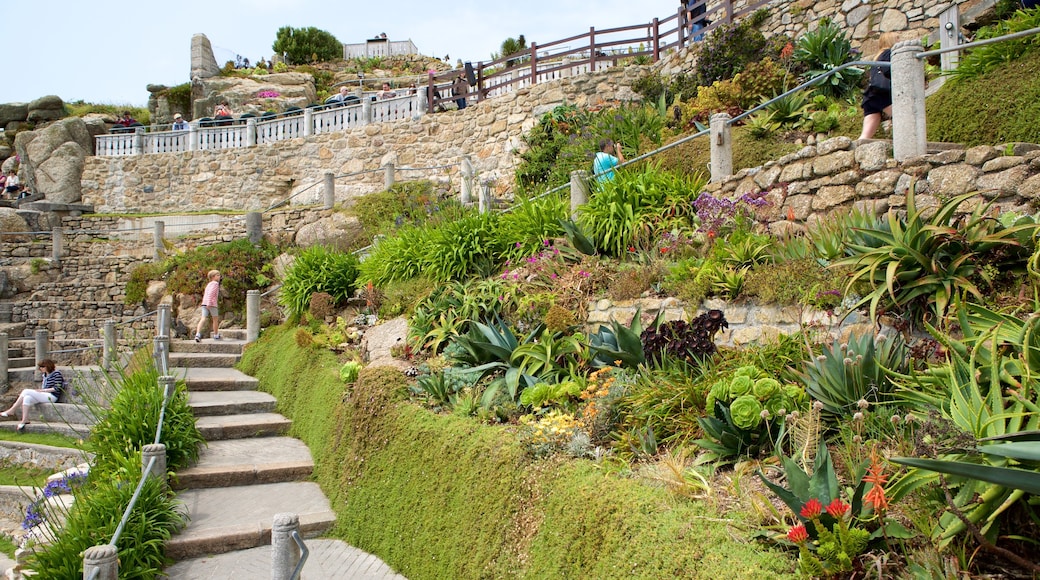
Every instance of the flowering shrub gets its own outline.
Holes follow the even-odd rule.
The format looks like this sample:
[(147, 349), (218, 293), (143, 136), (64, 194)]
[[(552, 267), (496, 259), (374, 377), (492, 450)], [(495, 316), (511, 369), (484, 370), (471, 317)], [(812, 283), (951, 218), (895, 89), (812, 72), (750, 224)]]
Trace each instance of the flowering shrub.
[(73, 473), (62, 478), (50, 481), (44, 486), (42, 495), (27, 506), (25, 517), (22, 524), (23, 529), (28, 530), (44, 523), (45, 515), (43, 509), (45, 504), (48, 499), (59, 495), (71, 493), (73, 489), (79, 487), (86, 482), (87, 473)]
[(579, 430), (578, 423), (573, 415), (554, 409), (540, 416), (530, 415), (525, 415), (520, 418), (520, 422), (524, 429), (521, 435), (522, 440), (526, 447), (536, 456), (545, 456), (565, 449)]
[(276, 91), (259, 91), (256, 96), (261, 99), (271, 99), (280, 97), (280, 93)]
[(754, 219), (755, 209), (769, 205), (769, 201), (764, 198), (766, 192), (746, 193), (735, 200), (719, 198), (707, 193), (701, 193), (693, 203), (699, 223), (699, 231), (706, 232), (712, 239), (739, 229), (746, 229)]

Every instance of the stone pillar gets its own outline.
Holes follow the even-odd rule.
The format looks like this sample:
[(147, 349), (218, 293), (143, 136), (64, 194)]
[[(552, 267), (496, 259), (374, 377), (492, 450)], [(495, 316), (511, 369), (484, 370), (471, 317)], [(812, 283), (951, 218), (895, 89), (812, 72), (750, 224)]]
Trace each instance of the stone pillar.
[(49, 353), (48, 342), (49, 344), (48, 331), (45, 329), (37, 329), (35, 332), (35, 364), (37, 369), (42, 360), (49, 358)]
[(590, 194), (589, 189), (589, 172), (583, 169), (570, 172), (570, 213), (571, 219), (577, 219), (578, 208), (588, 202)]
[[(940, 48), (944, 50), (958, 46), (960, 43), (960, 34), (959, 9), (957, 4), (953, 4), (945, 11), (939, 15), (939, 21), (940, 27), (937, 33), (940, 40)], [(958, 66), (959, 56), (959, 51), (944, 53), (940, 55), (941, 69), (944, 72), (955, 70)]]
[(198, 149), (198, 126), (197, 122), (192, 121), (189, 125), (188, 136), (188, 151), (194, 151)]
[(248, 212), (245, 217), (246, 221), (246, 230), (247, 238), (252, 244), (257, 245), (260, 243), (263, 237), (263, 233), (262, 214), (259, 212)]
[(710, 182), (719, 182), (732, 174), (732, 143), (731, 132), (729, 124), (731, 117), (728, 113), (717, 113), (710, 117)]
[(83, 553), (83, 580), (118, 580), (118, 552), (115, 546), (107, 544), (89, 547)]
[(491, 182), (490, 181), (483, 183), (478, 203), (478, 211), (482, 214), (491, 211), (492, 196), (491, 195)]
[(303, 136), (306, 137), (312, 135), (313, 131), (313, 109), (309, 107), (304, 109), (304, 117)]
[(323, 205), (324, 209), (333, 209), (335, 202), (335, 185), (334, 174), (330, 172), (326, 172), (324, 175), (323, 190)]
[(271, 537), (271, 580), (289, 580), (301, 557), (299, 546), (292, 537), (293, 532), (299, 532), (299, 515), (294, 513), (279, 513), (274, 516)]
[(103, 331), (103, 344), (102, 365), (105, 370), (110, 370), (113, 362), (115, 360), (116, 348), (115, 323), (112, 319), (104, 322)]
[(9, 339), (8, 334), (4, 332), (0, 332), (0, 387), (5, 388), (9, 387)]
[(920, 40), (898, 42), (892, 49), (892, 105), (893, 146), (894, 158), (898, 161), (925, 154), (927, 146), (926, 134), (924, 61), (915, 57), (923, 49)]
[(157, 321), (156, 332), (158, 336), (171, 336), (172, 320), (172, 308), (170, 303), (163, 303), (158, 306), (157, 311)]
[(246, 137), (245, 141), (247, 147), (251, 147), (257, 145), (257, 120), (251, 117), (246, 119)]
[(140, 155), (145, 153), (144, 143), (145, 127), (136, 127), (134, 131), (132, 152), (136, 155)]
[(156, 367), (161, 374), (169, 371), (169, 364), (170, 340), (169, 336), (156, 336), (153, 340), (154, 345), (153, 350), (153, 355)]
[(164, 236), (164, 232), (165, 222), (158, 220), (153, 223), (154, 231), (153, 229), (154, 260), (161, 260), (165, 253)]
[[(165, 483), (167, 476), (167, 471), (166, 448), (164, 444), (147, 444), (142, 447), (142, 478), (155, 478), (163, 480)], [(150, 470), (148, 468), (149, 463), (154, 457), (154, 462)], [(160, 382), (165, 378), (173, 378), (171, 377), (161, 377)]]
[(250, 343), (255, 341), (259, 338), (261, 321), (260, 320), (260, 302), (261, 294), (259, 290), (248, 290), (246, 298), (246, 320), (247, 324), (246, 333), (246, 342)]
[(62, 255), (63, 236), (60, 226), (52, 229), (52, 263), (56, 266), (60, 266)]
[(362, 125), (371, 123), (373, 119), (373, 108), (371, 99), (362, 96), (361, 100), (362, 108), (360, 121)]
[(395, 165), (392, 161), (384, 165), (385, 177), (385, 189), (388, 190), (392, 188), (395, 182)]
[(466, 155), (461, 162), (461, 169), (462, 181), (460, 191), (460, 202), (464, 207), (472, 202), (472, 194), (474, 178), (474, 168), (470, 156)]

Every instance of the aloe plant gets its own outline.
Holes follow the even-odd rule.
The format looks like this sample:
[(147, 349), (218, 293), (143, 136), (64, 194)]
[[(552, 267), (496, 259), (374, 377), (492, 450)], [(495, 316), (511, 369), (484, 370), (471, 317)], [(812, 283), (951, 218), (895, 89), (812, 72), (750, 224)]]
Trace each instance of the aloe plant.
[(896, 386), (889, 376), (889, 372), (899, 373), (905, 369), (908, 352), (904, 339), (898, 335), (876, 339), (870, 332), (862, 335), (850, 335), (846, 344), (835, 340), (832, 344), (823, 346), (819, 355), (806, 362), (804, 370), (800, 375), (809, 395), (822, 403), (826, 412), (840, 417), (853, 415), (859, 401), (865, 400), (869, 403), (891, 403)]

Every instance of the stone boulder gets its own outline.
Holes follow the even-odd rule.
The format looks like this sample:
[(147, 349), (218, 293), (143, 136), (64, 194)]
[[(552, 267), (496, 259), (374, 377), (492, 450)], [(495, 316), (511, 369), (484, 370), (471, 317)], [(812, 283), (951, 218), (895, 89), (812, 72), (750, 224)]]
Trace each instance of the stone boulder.
[(316, 245), (323, 245), (335, 248), (342, 249), (349, 247), (356, 241), (363, 229), (360, 222), (355, 216), (348, 216), (337, 212), (301, 227), (296, 235), (295, 242), (297, 246), (304, 248)]
[(12, 122), (22, 122), (26, 120), (28, 115), (28, 105), (25, 103), (8, 103), (4, 104), (0, 104), (0, 127), (5, 127)]
[(366, 329), (361, 345), (361, 349), (364, 360), (371, 362), (393, 360), (391, 349), (396, 346), (402, 346), (406, 344), (407, 340), (408, 324), (405, 318), (396, 318), (373, 327)]
[(82, 199), (81, 180), (84, 159), (92, 149), (93, 138), (84, 121), (76, 116), (53, 124), (41, 130), (22, 132), (16, 137), (15, 146), (22, 159), (22, 173), (29, 188), (35, 192), (44, 194), (47, 200), (58, 203), (76, 203)]
[(19, 232), (32, 231), (26, 221), (15, 208), (0, 207), (0, 233), (4, 233), (2, 240), (4, 243), (21, 242), (27, 242), (31, 241), (30, 236), (10, 235), (11, 232)]
[[(270, 109), (280, 111), (291, 106), (304, 107), (315, 102), (317, 97), (312, 75), (303, 73), (279, 73), (246, 77), (222, 77), (205, 80), (201, 84), (201, 95), (193, 91), (193, 118), (211, 117), (214, 107), (220, 102), (226, 100), (235, 114), (249, 113), (260, 114)], [(276, 99), (259, 98), (257, 95), (262, 92), (275, 93), (279, 95)]]
[(48, 95), (30, 102), (27, 106), (27, 113), (26, 120), (36, 123), (54, 121), (64, 118), (66, 115), (64, 104), (61, 98), (55, 95)]

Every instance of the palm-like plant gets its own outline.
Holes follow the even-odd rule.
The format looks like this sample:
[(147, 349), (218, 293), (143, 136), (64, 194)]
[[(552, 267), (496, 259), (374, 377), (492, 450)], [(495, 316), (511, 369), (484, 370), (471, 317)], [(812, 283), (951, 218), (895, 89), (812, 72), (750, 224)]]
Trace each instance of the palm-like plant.
[[(805, 74), (806, 79), (818, 77), (831, 71), (844, 63), (852, 61), (854, 56), (849, 38), (845, 34), (843, 30), (828, 18), (823, 18), (816, 29), (801, 36), (797, 41), (793, 58), (806, 66), (808, 70)], [(829, 96), (841, 97), (849, 93), (858, 86), (863, 71), (853, 67), (833, 73), (818, 86), (818, 90)]]
[(856, 268), (846, 287), (846, 293), (850, 293), (859, 282), (866, 282), (872, 289), (855, 306), (869, 305), (871, 318), (877, 317), (879, 307), (888, 310), (906, 310), (914, 321), (924, 320), (931, 315), (943, 320), (952, 301), (970, 295), (982, 299), (982, 292), (978, 286), (978, 273), (983, 265), (988, 264), (1003, 268), (1024, 266), (1025, 257), (1015, 252), (996, 252), (1021, 245), (1017, 238), (1018, 234), (1029, 230), (1036, 231), (1036, 224), (1023, 224), (1005, 228), (989, 215), (989, 204), (979, 204), (971, 214), (955, 219), (955, 215), (962, 204), (977, 195), (972, 193), (953, 198), (938, 208), (931, 218), (926, 218), (926, 209), (918, 207), (912, 187), (907, 194), (906, 218), (900, 218), (894, 211), (889, 211), (886, 228), (865, 227), (856, 229), (872, 243), (868, 244), (851, 242), (846, 245), (853, 255), (835, 262), (833, 266), (850, 266)]

